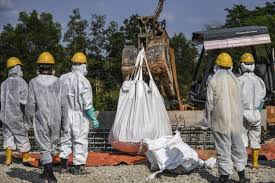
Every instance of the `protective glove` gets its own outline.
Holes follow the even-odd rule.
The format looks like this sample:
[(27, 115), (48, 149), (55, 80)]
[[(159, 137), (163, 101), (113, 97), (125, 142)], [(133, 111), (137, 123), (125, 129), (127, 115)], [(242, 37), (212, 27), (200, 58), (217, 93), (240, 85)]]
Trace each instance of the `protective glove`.
[(264, 104), (264, 100), (262, 100), (259, 107), (257, 109), (261, 112), (263, 108)]
[(96, 118), (95, 111), (94, 107), (89, 108), (91, 109), (86, 110), (86, 113), (88, 117), (92, 122), (94, 128), (99, 128), (99, 123), (97, 119)]

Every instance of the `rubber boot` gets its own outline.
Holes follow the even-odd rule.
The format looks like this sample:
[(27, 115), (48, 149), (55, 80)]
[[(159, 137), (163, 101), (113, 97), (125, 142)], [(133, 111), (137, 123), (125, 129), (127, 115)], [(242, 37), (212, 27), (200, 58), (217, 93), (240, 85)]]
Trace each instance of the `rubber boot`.
[(74, 175), (83, 175), (88, 174), (88, 173), (85, 168), (85, 165), (75, 165), (71, 168), (73, 169), (70, 169), (70, 173), (72, 173)]
[(259, 168), (258, 158), (259, 156), (259, 151), (261, 150), (257, 149), (252, 149), (252, 168)]
[(23, 152), (22, 155), (22, 159), (23, 165), (24, 163), (28, 163), (34, 161), (35, 161), (35, 159), (31, 157), (30, 156), (29, 152)]
[(61, 164), (59, 172), (61, 174), (67, 173), (68, 171), (68, 160), (66, 159), (62, 159), (61, 157)]
[(229, 177), (229, 175), (221, 175), (218, 180), (217, 183), (228, 183)]
[(12, 161), (12, 150), (8, 148), (5, 149), (5, 153), (6, 159), (4, 165), (8, 165), (7, 166), (11, 165)]
[(57, 183), (57, 181), (56, 177), (55, 177), (53, 172), (52, 163), (48, 163), (50, 164), (46, 164), (47, 174), (48, 176), (47, 177), (48, 183)]
[(44, 179), (48, 177), (47, 166), (45, 165), (47, 165), (46, 163), (43, 167), (43, 172), (39, 175), (40, 179)]
[(247, 178), (245, 174), (245, 170), (238, 172), (239, 179), (239, 183), (250, 183), (250, 179)]

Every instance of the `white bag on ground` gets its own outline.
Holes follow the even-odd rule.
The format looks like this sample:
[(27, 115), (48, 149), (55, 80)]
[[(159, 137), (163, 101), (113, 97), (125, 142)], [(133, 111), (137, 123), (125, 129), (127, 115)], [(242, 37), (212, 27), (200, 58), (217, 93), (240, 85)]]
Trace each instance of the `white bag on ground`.
[(199, 158), (197, 152), (188, 145), (182, 141), (180, 134), (177, 130), (175, 136), (166, 136), (155, 140), (145, 139), (144, 142), (148, 148), (146, 155), (151, 165), (151, 170), (159, 170), (147, 178), (152, 179), (159, 173), (166, 169), (171, 170), (175, 169), (178, 167), (184, 172), (188, 172), (196, 168), (199, 168), (205, 165), (205, 162)]
[[(111, 143), (113, 147), (121, 151), (132, 153), (137, 153), (141, 151), (142, 144), (140, 145), (141, 141), (146, 138), (151, 139), (157, 139), (163, 136), (172, 135), (170, 120), (164, 105), (163, 100), (156, 85), (150, 72), (144, 50), (143, 48), (139, 53), (136, 62), (135, 69), (133, 75), (129, 80), (124, 82), (121, 88), (120, 93), (115, 120), (109, 135), (109, 143)], [(143, 79), (143, 63), (145, 63), (146, 68), (147, 68), (150, 80), (149, 81), (149, 86)]]

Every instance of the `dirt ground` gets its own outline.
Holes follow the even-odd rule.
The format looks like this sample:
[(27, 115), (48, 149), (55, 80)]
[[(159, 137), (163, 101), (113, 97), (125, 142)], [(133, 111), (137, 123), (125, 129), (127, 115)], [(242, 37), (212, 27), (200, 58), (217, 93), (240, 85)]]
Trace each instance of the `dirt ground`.
[[(57, 172), (58, 170), (58, 166), (54, 167), (56, 177), (57, 177), (59, 182), (64, 183), (84, 183), (88, 182), (99, 183), (137, 183), (146, 182), (146, 178), (153, 172), (150, 172), (148, 164), (143, 164), (139, 165), (129, 165), (111, 166), (93, 167), (87, 168), (89, 174), (81, 176), (77, 176), (69, 174), (65, 174), (61, 175)], [(43, 182), (38, 177), (42, 170), (37, 168), (27, 167), (20, 164), (20, 162), (17, 162), (8, 167), (0, 164), (0, 182), (3, 183), (32, 182)], [(168, 182), (166, 183), (180, 182), (184, 183), (193, 182), (191, 183), (198, 182), (203, 183), (207, 182), (211, 182), (217, 179), (217, 168), (211, 169), (213, 170), (205, 169), (195, 170), (189, 174), (177, 175), (167, 172), (161, 174), (150, 182), (155, 183)], [(275, 182), (275, 161), (261, 161), (261, 168), (258, 170), (253, 170), (248, 167), (247, 172), (248, 177), (251, 178), (253, 183), (270, 183)], [(230, 178), (231, 182), (238, 182), (238, 177), (235, 172)], [(0, 160), (2, 164), (4, 159), (3, 155)]]

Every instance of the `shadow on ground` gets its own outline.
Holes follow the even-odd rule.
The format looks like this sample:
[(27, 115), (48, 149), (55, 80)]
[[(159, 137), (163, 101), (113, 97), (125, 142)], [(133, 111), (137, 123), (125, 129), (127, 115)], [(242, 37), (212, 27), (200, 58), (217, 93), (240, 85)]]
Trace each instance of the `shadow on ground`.
[(5, 161), (5, 155), (1, 154), (0, 157), (0, 164), (3, 164)]
[(213, 175), (210, 173), (209, 172), (206, 168), (204, 169), (202, 169), (198, 170), (198, 173), (201, 178), (207, 180), (208, 182), (212, 182), (218, 179), (218, 178)]
[[(167, 170), (166, 170), (163, 172), (157, 175), (156, 177), (159, 178), (162, 176), (170, 177), (174, 177), (174, 178), (179, 176), (182, 175), (192, 175), (190, 174), (198, 173), (201, 178), (207, 180), (209, 182), (213, 182), (217, 180), (219, 178), (217, 177), (216, 177), (210, 173), (207, 169), (201, 168), (203, 169), (196, 169), (187, 173), (177, 173)], [(233, 182), (234, 182), (234, 180), (230, 180)]]
[[(14, 162), (12, 163), (22, 163), (22, 160), (18, 158), (13, 157), (12, 161)], [(4, 164), (5, 160), (5, 155), (1, 154), (0, 157), (0, 164)]]
[(33, 171), (29, 171), (21, 168), (10, 168), (10, 169), (7, 173), (7, 175), (13, 178), (17, 178), (21, 180), (22, 181), (26, 181), (36, 183), (42, 182), (42, 181), (39, 177), (39, 173), (32, 170)]
[[(261, 165), (267, 166), (271, 168), (275, 168), (275, 160), (265, 161), (267, 160), (260, 160), (259, 163)], [(275, 181), (274, 180), (274, 182), (275, 182)]]

